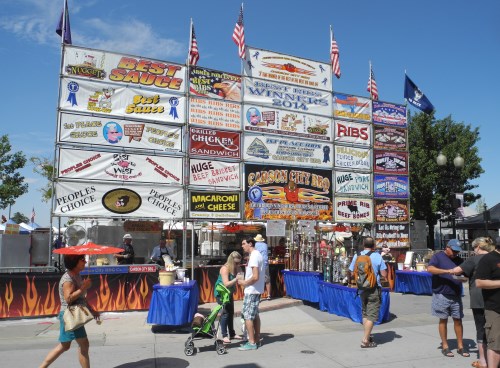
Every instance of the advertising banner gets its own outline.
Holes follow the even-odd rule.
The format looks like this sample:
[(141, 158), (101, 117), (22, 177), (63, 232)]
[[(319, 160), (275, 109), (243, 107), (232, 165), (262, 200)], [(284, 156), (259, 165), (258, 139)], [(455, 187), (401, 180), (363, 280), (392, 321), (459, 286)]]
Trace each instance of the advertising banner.
[(393, 174), (408, 174), (408, 152), (381, 151), (375, 150), (374, 153), (374, 172)]
[(240, 172), (240, 164), (233, 162), (227, 162), (211, 160), (206, 160), (190, 159), (190, 185), (200, 185), (215, 187), (232, 187), (239, 188), (241, 187)]
[(348, 169), (367, 170), (371, 170), (371, 157), (369, 149), (360, 148), (345, 146), (335, 145), (335, 167), (340, 168)]
[(189, 218), (222, 219), (241, 219), (240, 210), (240, 192), (220, 192), (198, 191), (189, 191)]
[(182, 157), (157, 156), (141, 154), (131, 154), (123, 152), (112, 153), (108, 152), (90, 151), (62, 148), (59, 152), (58, 177), (65, 179), (82, 179), (89, 180), (150, 183), (167, 184), (182, 184), (183, 161)]
[(247, 103), (268, 106), (275, 108), (291, 110), (296, 112), (321, 115), (330, 117), (332, 112), (331, 99), (331, 93), (327, 91), (322, 91), (304, 87), (300, 87), (274, 82), (266, 81), (245, 77), (245, 88), (244, 101)]
[(407, 150), (407, 130), (403, 128), (395, 128), (387, 126), (374, 125), (374, 149), (401, 150)]
[(375, 199), (375, 222), (409, 222), (409, 203), (407, 200), (379, 199)]
[(369, 223), (373, 222), (373, 200), (371, 199), (360, 198), (350, 197), (338, 197), (336, 196), (334, 201), (335, 221), (345, 222), (364, 223)]
[(58, 143), (71, 143), (85, 145), (103, 146), (122, 149), (125, 148), (152, 150), (172, 153), (176, 153), (182, 151), (182, 128), (179, 126), (170, 126), (159, 124), (134, 122), (123, 120), (99, 117), (77, 115), (61, 113), (58, 130)]
[(55, 207), (54, 214), (71, 217), (126, 217), (145, 218), (178, 219), (183, 218), (183, 191), (182, 187), (151, 185), (116, 185), (109, 183), (94, 183), (57, 181), (55, 188)]
[(147, 91), (142, 89), (97, 82), (86, 80), (63, 78), (61, 81), (61, 94), (59, 104), (61, 109), (75, 112), (94, 113), (124, 117), (132, 119), (157, 121), (160, 122), (184, 124), (186, 120), (185, 117), (185, 97), (177, 95), (160, 92)]
[(301, 86), (324, 90), (331, 91), (332, 87), (332, 73), (330, 64), (318, 62), (287, 55), (264, 50), (247, 47), (246, 49), (248, 62), (244, 64), (244, 75), (249, 77), (281, 82)]
[(241, 76), (239, 75), (203, 68), (196, 66), (190, 66), (189, 73), (190, 84), (189, 93), (193, 96), (206, 97), (214, 99), (222, 99), (239, 102), (241, 101)]
[(371, 122), (372, 118), (371, 105), (371, 100), (367, 98), (344, 94), (334, 93), (333, 96), (333, 112), (334, 118), (338, 118), (361, 121), (367, 122)]
[(246, 134), (244, 137), (244, 161), (261, 162), (268, 164), (285, 164), (324, 168), (332, 168), (333, 145), (330, 143), (309, 141), (296, 139), (283, 138), (266, 135), (260, 135)]
[(332, 220), (332, 185), (331, 181), (332, 171), (316, 169), (265, 165), (251, 164), (245, 164), (245, 198), (244, 219), (251, 220), (316, 220), (327, 221)]
[(233, 159), (239, 159), (241, 156), (241, 133), (201, 128), (190, 127), (189, 144), (189, 154), (208, 157), (226, 158)]
[(372, 192), (371, 188), (372, 188), (371, 174), (345, 171), (335, 171), (334, 175), (335, 187), (335, 193), (344, 195), (355, 194), (370, 196)]
[[(186, 92), (186, 66), (184, 65), (161, 61), (140, 57), (126, 55), (104, 51), (65, 45), (64, 50), (63, 69), (62, 74), (66, 76), (90, 79), (103, 82), (112, 82), (131, 87), (160, 89), (167, 91), (182, 93)], [(78, 92), (73, 89), (71, 92)]]
[(406, 106), (402, 105), (384, 102), (378, 101), (373, 101), (372, 113), (373, 115), (373, 123), (378, 124), (407, 128)]
[(334, 120), (334, 139), (335, 143), (342, 143), (358, 145), (363, 146), (371, 146), (372, 132), (371, 125), (362, 123), (357, 123), (350, 121)]
[(244, 130), (249, 132), (284, 135), (316, 140), (332, 141), (332, 127), (333, 121), (331, 118), (292, 112), (280, 109), (256, 106), (254, 105), (244, 105)]
[(219, 100), (215, 100), (203, 98), (191, 97), (189, 103), (189, 123), (193, 125), (203, 126), (209, 128), (235, 130), (241, 130), (241, 107), (239, 104), (227, 101)]
[(397, 176), (375, 175), (374, 178), (374, 197), (399, 198), (409, 198), (409, 178), (406, 176)]
[(387, 223), (385, 224), (375, 224), (375, 235), (376, 247), (388, 247), (392, 248), (403, 247), (410, 247), (409, 238), (409, 224)]

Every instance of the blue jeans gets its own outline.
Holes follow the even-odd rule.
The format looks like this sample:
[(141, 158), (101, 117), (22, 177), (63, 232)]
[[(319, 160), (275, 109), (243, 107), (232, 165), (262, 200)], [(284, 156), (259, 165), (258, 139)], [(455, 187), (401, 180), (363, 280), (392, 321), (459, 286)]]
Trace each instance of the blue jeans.
[[(226, 336), (232, 337), (236, 335), (234, 328), (234, 302), (233, 297), (231, 294), (230, 297), (229, 302), (224, 306), (222, 314), (220, 318), (221, 331), (222, 337), (228, 337)], [(216, 297), (217, 303), (222, 305), (220, 297)]]

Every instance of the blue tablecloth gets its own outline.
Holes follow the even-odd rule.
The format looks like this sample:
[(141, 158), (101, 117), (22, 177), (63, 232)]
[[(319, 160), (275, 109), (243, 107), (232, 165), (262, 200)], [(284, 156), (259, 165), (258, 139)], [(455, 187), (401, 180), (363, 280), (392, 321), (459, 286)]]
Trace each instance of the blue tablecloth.
[(317, 272), (304, 272), (283, 270), (284, 280), (287, 296), (297, 299), (304, 300), (311, 302), (319, 302), (318, 283), (321, 278), (321, 273)]
[(428, 272), (423, 271), (419, 272), (415, 271), (406, 271), (396, 270), (395, 292), (416, 294), (417, 295), (432, 295), (432, 274)]
[[(356, 288), (351, 288), (337, 284), (327, 283), (329, 282), (319, 281), (319, 306), (320, 310), (348, 318), (356, 322), (362, 323), (362, 314), (361, 301)], [(390, 315), (390, 299), (389, 288), (383, 288), (381, 292), (382, 302), (379, 314), (379, 318), (375, 324), (378, 324), (389, 321)]]
[(193, 317), (197, 310), (199, 297), (199, 291), (197, 283), (194, 279), (188, 282), (176, 285), (164, 286), (157, 284), (153, 285), (153, 292), (148, 314), (147, 319), (147, 323), (151, 324), (175, 326), (180, 326), (192, 323)]

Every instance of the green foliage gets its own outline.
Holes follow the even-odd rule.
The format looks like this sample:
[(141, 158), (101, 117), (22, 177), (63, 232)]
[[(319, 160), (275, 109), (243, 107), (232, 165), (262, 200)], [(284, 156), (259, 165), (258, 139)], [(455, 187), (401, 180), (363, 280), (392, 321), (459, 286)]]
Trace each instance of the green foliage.
[(12, 220), (18, 224), (22, 223), (20, 222), (29, 223), (30, 221), (28, 217), (24, 215), (19, 212), (15, 212), (12, 217)]
[(45, 202), (49, 202), (52, 196), (52, 186), (54, 174), (54, 167), (52, 161), (47, 158), (43, 157), (31, 157), (30, 162), (34, 165), (33, 170), (36, 173), (44, 177), (47, 181), (46, 185), (39, 190), (42, 194), (42, 200)]
[[(464, 206), (470, 205), (482, 196), (469, 192), (478, 186), (471, 184), (470, 180), (477, 178), (484, 172), (480, 164), (481, 159), (478, 155), (478, 150), (475, 146), (479, 139), (479, 130), (463, 123), (455, 123), (450, 116), (440, 120), (434, 119), (434, 115), (428, 115), (423, 112), (409, 117), (408, 137), (410, 157), (409, 162), (411, 197), (410, 203), (413, 219), (425, 219), (429, 226), (435, 225), (438, 218), (437, 211), (446, 216), (452, 214), (453, 210), (450, 198), (454, 193), (464, 193)], [(458, 153), (464, 160), (464, 168), (455, 168), (453, 161)], [(437, 164), (436, 159), (441, 151), (447, 158), (447, 163), (443, 167)]]
[(10, 205), (14, 204), (16, 199), (28, 191), (28, 184), (24, 182), (25, 178), (17, 171), (24, 167), (26, 163), (26, 158), (21, 152), (11, 153), (12, 148), (7, 135), (0, 136), (0, 209), (5, 209)]

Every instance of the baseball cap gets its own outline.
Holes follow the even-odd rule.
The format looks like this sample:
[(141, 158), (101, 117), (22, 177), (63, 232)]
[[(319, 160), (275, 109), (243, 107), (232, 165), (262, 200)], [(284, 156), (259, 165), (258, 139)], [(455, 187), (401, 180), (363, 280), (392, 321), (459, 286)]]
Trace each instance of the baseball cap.
[(461, 244), (460, 246), (460, 241), (457, 239), (452, 239), (448, 241), (447, 246), (451, 248), (452, 250), (453, 251), (458, 252), (462, 251)]
[(125, 234), (123, 237), (123, 239), (132, 239), (132, 236), (129, 234)]

